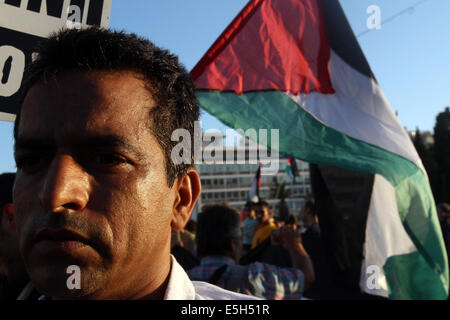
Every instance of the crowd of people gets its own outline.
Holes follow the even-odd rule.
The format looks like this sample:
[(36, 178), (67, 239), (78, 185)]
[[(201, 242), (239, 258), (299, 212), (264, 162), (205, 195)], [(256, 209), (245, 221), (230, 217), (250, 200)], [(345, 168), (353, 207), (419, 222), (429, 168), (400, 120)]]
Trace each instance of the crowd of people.
[[(275, 219), (268, 203), (261, 198), (256, 201), (248, 201), (243, 208), (244, 220), (236, 209), (224, 203), (205, 206), (198, 215), (196, 224), (196, 231), (192, 233), (184, 229), (183, 234), (189, 233), (189, 239), (195, 238), (195, 247), (184, 247), (183, 242), (180, 238), (174, 243), (172, 252), (187, 271), (190, 278), (196, 281), (206, 281), (230, 290), (267, 299), (284, 299), (297, 300), (307, 298), (313, 299), (320, 298), (320, 291), (327, 289), (319, 287), (327, 275), (323, 271), (327, 261), (323, 261), (324, 249), (320, 239), (320, 230), (313, 200), (306, 201), (298, 214), (300, 221), (295, 214), (290, 214), (285, 221)], [(317, 275), (323, 278), (317, 281)]]
[(201, 259), (200, 264), (187, 272), (192, 280), (205, 281), (216, 284), (226, 289), (256, 296), (266, 299), (300, 299), (304, 289), (309, 287), (314, 281), (314, 272), (313, 265), (309, 256), (303, 247), (299, 231), (293, 225), (285, 225), (276, 227), (271, 216), (271, 212), (266, 202), (261, 201), (252, 205), (247, 205), (249, 216), (253, 216), (255, 211), (258, 224), (254, 232), (253, 241), (254, 247), (246, 254), (250, 254), (267, 240), (276, 244), (287, 252), (286, 256), (290, 259), (292, 267), (281, 267), (276, 264), (271, 264), (264, 261), (266, 259), (257, 259), (244, 265), (239, 264), (240, 259), (244, 257), (240, 216), (236, 210), (226, 205), (216, 205), (206, 206), (198, 216), (196, 240), (197, 248), (197, 256)]
[[(195, 238), (195, 246), (186, 247), (188, 255), (173, 251), (186, 270), (191, 280), (206, 281), (227, 289), (267, 299), (339, 299), (340, 292), (333, 283), (325, 247), (321, 237), (318, 216), (314, 200), (306, 200), (297, 215), (291, 214), (283, 221), (274, 218), (267, 202), (261, 199), (256, 202), (247, 202), (243, 208), (244, 220), (240, 219), (240, 212), (224, 203), (205, 206), (198, 215), (198, 221), (190, 220), (190, 223), (197, 225), (196, 232), (189, 232), (189, 239)], [(450, 205), (441, 202), (437, 207), (445, 244), (448, 252), (450, 243)], [(178, 241), (178, 246), (183, 247), (182, 241)], [(185, 258), (190, 263), (184, 263)]]

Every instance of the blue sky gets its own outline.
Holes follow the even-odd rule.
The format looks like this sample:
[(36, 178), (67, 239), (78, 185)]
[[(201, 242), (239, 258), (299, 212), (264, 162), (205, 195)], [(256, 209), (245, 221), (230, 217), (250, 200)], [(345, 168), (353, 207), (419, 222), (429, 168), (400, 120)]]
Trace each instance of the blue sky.
[[(419, 127), (422, 131), (433, 130), (436, 115), (450, 104), (450, 20), (448, 16), (450, 12), (450, 0), (427, 0), (411, 10), (382, 26), (380, 30), (374, 30), (358, 38), (361, 46), (378, 81), (393, 109), (398, 111), (400, 122), (410, 130)], [(179, 56), (182, 63), (190, 70), (246, 3), (248, 0), (131, 0), (113, 0), (110, 27), (137, 33), (150, 39), (158, 45), (170, 50)], [(379, 5), (382, 21), (419, 2), (421, 0), (339, 0), (355, 33), (359, 34), (367, 30), (366, 22), (369, 17), (365, 10), (371, 5)], [(14, 171), (12, 128), (12, 124), (0, 121), (0, 172)], [(204, 112), (201, 118), (204, 129), (217, 128), (224, 131), (227, 127)]]

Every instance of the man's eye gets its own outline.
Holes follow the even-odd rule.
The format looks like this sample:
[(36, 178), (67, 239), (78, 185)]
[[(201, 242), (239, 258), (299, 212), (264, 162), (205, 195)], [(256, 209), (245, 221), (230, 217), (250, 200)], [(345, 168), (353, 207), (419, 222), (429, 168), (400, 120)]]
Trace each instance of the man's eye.
[(30, 173), (34, 172), (38, 170), (44, 166), (46, 162), (47, 157), (40, 155), (29, 155), (25, 156), (17, 157), (16, 162), (17, 169), (22, 170), (28, 173)]
[(112, 153), (99, 153), (101, 154), (96, 154), (93, 159), (93, 160), (96, 165), (109, 166), (119, 165), (120, 164), (128, 162), (125, 158), (119, 155)]

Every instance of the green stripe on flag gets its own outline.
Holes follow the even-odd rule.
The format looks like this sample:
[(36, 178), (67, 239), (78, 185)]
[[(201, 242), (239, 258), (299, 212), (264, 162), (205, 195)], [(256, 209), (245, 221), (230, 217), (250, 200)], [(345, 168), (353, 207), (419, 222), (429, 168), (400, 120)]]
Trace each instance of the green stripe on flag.
[(389, 257), (384, 265), (383, 269), (388, 280), (388, 290), (390, 299), (397, 299), (408, 300), (413, 299), (417, 300), (440, 299), (445, 300), (447, 295), (442, 284), (438, 274), (429, 272), (430, 266), (420, 253), (420, 251), (416, 251), (408, 254), (398, 255)]
[[(397, 299), (424, 298), (422, 288), (427, 287), (427, 298), (447, 299), (448, 285), (448, 266), (445, 248), (430, 188), (423, 172), (413, 163), (405, 158), (359, 140), (350, 137), (332, 128), (326, 126), (303, 109), (284, 93), (277, 91), (264, 91), (250, 92), (239, 95), (230, 92), (208, 91), (201, 90), (196, 93), (202, 107), (230, 127), (237, 129), (279, 129), (279, 153), (312, 163), (337, 166), (349, 170), (381, 174), (394, 186), (400, 216), (406, 231), (420, 253), (420, 258), (408, 259), (408, 257), (399, 256), (388, 259), (386, 276), (390, 291), (390, 298)], [(401, 261), (416, 262), (420, 264), (421, 276), (415, 275), (414, 286), (405, 282), (410, 279), (405, 276), (408, 271), (412, 276), (416, 270), (416, 265), (406, 265)], [(404, 290), (391, 290), (395, 287), (407, 288)]]

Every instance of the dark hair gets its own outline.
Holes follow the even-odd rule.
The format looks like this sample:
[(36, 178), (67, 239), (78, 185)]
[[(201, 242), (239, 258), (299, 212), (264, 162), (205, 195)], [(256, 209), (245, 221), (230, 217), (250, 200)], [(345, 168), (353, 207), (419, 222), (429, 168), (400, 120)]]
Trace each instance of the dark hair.
[(200, 258), (212, 255), (225, 255), (232, 250), (231, 245), (232, 241), (240, 237), (240, 216), (237, 210), (225, 204), (217, 204), (203, 207), (202, 212), (199, 213), (197, 219), (197, 231), (196, 235), (197, 251), (198, 255)]
[[(4, 173), (0, 175), (0, 210), (2, 210), (4, 205), (8, 204), (13, 202), (12, 195), (13, 188), (15, 177), (15, 173)], [(2, 211), (0, 211), (0, 226), (2, 226)]]
[(248, 201), (247, 201), (244, 206), (244, 209), (248, 209), (250, 210), (255, 207), (256, 203), (257, 204), (256, 202)]
[(167, 50), (161, 49), (148, 40), (133, 34), (127, 34), (122, 31), (112, 31), (96, 27), (92, 27), (85, 29), (65, 29), (53, 34), (49, 38), (44, 40), (37, 49), (37, 59), (25, 69), (22, 100), (17, 114), (14, 130), (14, 136), (17, 140), (20, 117), (20, 108), (29, 89), (38, 82), (61, 73), (77, 71), (85, 72), (94, 71), (133, 71), (143, 76), (148, 85), (148, 89), (156, 101), (156, 106), (150, 110), (149, 115), (153, 123), (151, 130), (161, 146), (165, 155), (167, 178), (169, 186), (173, 185), (174, 180), (184, 174), (188, 168), (193, 165), (193, 151), (190, 164), (174, 164), (171, 160), (171, 151), (178, 142), (171, 141), (172, 132), (179, 127), (190, 131), (192, 141), (194, 137), (194, 121), (198, 120), (199, 114), (199, 106), (195, 94), (194, 85), (186, 69), (179, 63), (178, 58)]
[(14, 183), (15, 177), (15, 173), (4, 173), (0, 175), (0, 204), (2, 208), (5, 204), (11, 203), (13, 202), (12, 197), (12, 191)]
[(256, 203), (253, 205), (258, 206), (260, 206), (270, 208), (269, 204), (265, 200), (261, 199)]

